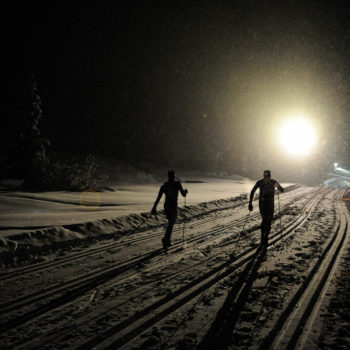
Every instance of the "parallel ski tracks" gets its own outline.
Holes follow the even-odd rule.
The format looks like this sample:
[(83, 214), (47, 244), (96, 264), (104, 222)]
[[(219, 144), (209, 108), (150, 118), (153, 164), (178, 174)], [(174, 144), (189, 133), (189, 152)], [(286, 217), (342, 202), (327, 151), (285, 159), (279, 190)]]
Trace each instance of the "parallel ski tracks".
[[(218, 312), (214, 321), (198, 346), (198, 350), (207, 350), (215, 348), (220, 349), (227, 349), (232, 342), (232, 334), (235, 328), (246, 301), (252, 288), (253, 284), (257, 277), (257, 273), (266, 252), (262, 248), (251, 261), (246, 265), (237, 282), (233, 284), (224, 303)], [(304, 282), (285, 311), (283, 311), (282, 316), (268, 336), (261, 345), (260, 350), (269, 349), (277, 336), (279, 329), (283, 327), (286, 318), (293, 308), (299, 303), (304, 291), (309, 285), (314, 273), (320, 266), (323, 259), (337, 235), (339, 230), (340, 223), (335, 229), (335, 234), (333, 238), (326, 248), (315, 266), (306, 278)], [(271, 249), (281, 238), (271, 237), (267, 249)], [(298, 329), (299, 333), (303, 328), (304, 324), (300, 324)], [(279, 344), (272, 349), (282, 349)], [(307, 219), (308, 215), (306, 215), (300, 225)], [(288, 231), (280, 235), (283, 236), (288, 235)], [(264, 290), (268, 290), (268, 282)], [(311, 303), (306, 304), (309, 308)]]
[[(93, 249), (88, 249), (88, 251), (74, 254), (67, 257), (60, 258), (54, 261), (45, 262), (19, 268), (14, 271), (2, 273), (0, 273), (0, 280), (3, 281), (19, 277), (24, 275), (33, 273), (64, 265), (68, 263), (77, 261), (79, 259), (92, 256), (104, 252), (121, 248), (132, 244), (141, 243), (147, 240), (151, 240), (156, 238), (160, 238), (164, 234), (163, 229), (153, 233), (147, 234), (147, 236), (135, 237), (118, 242), (116, 242)], [(226, 212), (213, 218), (208, 218), (200, 219), (200, 221), (190, 223), (191, 227), (197, 227), (212, 222), (229, 217), (231, 213), (232, 208), (218, 209)], [(299, 200), (305, 197), (305, 195), (298, 195), (288, 199), (283, 203), (282, 201), (281, 206), (282, 210), (291, 203)], [(183, 229), (179, 225), (173, 230), (173, 234), (179, 232)], [(228, 228), (230, 228), (234, 225), (240, 224), (238, 223), (244, 219), (241, 219), (233, 222)], [(233, 209), (246, 204), (246, 201), (234, 207)], [(204, 237), (213, 233), (208, 233), (200, 234)], [(258, 213), (252, 215), (252, 218), (259, 217)], [(144, 231), (148, 231), (146, 227)], [(146, 219), (143, 223), (144, 223), (148, 220)]]
[[(217, 280), (215, 280), (214, 284), (220, 281), (229, 275), (235, 270), (249, 261), (256, 253), (255, 248), (251, 248), (233, 257), (235, 250), (232, 252), (230, 260), (209, 271), (206, 276), (212, 277), (212, 275), (218, 273)], [(157, 287), (159, 281), (153, 281), (145, 285), (143, 285), (123, 294), (123, 298), (124, 300), (122, 304), (118, 304), (108, 309), (107, 313), (117, 309), (126, 301), (125, 299), (126, 295), (129, 295), (128, 300), (134, 299), (143, 294), (148, 292)], [(93, 320), (104, 319), (105, 313), (99, 314), (96, 316), (85, 316), (81, 322), (76, 322), (68, 328), (67, 325), (63, 325), (62, 331), (50, 336), (49, 337), (48, 342), (52, 342), (53, 339), (60, 338), (74, 329), (90, 322)], [(169, 282), (173, 277), (197, 266), (205, 263), (219, 255), (223, 255), (226, 253), (219, 253), (201, 261), (201, 262), (171, 274), (162, 277), (162, 282)], [(306, 220), (306, 218), (300, 217), (295, 221), (287, 225), (284, 235), (280, 236), (282, 232), (278, 232), (272, 235), (271, 234), (271, 239), (275, 239), (278, 241), (294, 229), (295, 225), (299, 225)], [(322, 193), (324, 194), (317, 193), (313, 195), (308, 205), (304, 209), (302, 213), (309, 212), (311, 207), (315, 205), (319, 198), (327, 192)], [(188, 284), (178, 291), (179, 294), (175, 293), (175, 297), (179, 296), (189, 288)], [(200, 284), (202, 279), (205, 283), (207, 281), (203, 276), (193, 282), (193, 286)], [(210, 281), (209, 284), (204, 284), (200, 290), (202, 292), (212, 285), (213, 281)], [(228, 245), (236, 245), (240, 239), (229, 242)], [(222, 276), (221, 272), (223, 268), (228, 268), (228, 275), (225, 272)], [(229, 266), (236, 263), (233, 270)], [(196, 296), (197, 291), (189, 300)], [(91, 344), (85, 344), (84, 346), (90, 347)], [(132, 275), (129, 275), (124, 278), (128, 278)], [(134, 295), (137, 291), (138, 295)], [(122, 280), (118, 280), (118, 283)]]
[[(287, 306), (283, 311), (274, 326), (263, 340), (259, 349), (286, 349), (290, 350), (303, 348), (307, 340), (308, 333), (316, 316), (326, 290), (327, 283), (336, 267), (345, 245), (344, 244), (348, 238), (348, 220), (344, 209), (338, 203), (337, 208), (338, 219), (333, 233), (326, 246), (309, 273), (291, 299)], [(341, 198), (343, 192), (339, 192), (337, 199)]]
[[(58, 266), (63, 265), (81, 258), (88, 257), (104, 252), (116, 249), (133, 244), (142, 242), (156, 238), (160, 238), (164, 234), (163, 229), (156, 228), (157, 232), (148, 234), (145, 236), (129, 238), (120, 242), (116, 242), (93, 249), (88, 249), (88, 251), (79, 253), (73, 254), (68, 257), (62, 257), (54, 261), (39, 263), (34, 265), (17, 268), (15, 271), (0, 273), (0, 279), (3, 281), (21, 276), (23, 275), (32, 273)], [(207, 223), (214, 222), (219, 219), (222, 219), (230, 216), (230, 213), (224, 213), (220, 215), (218, 215), (214, 218), (204, 218), (199, 221), (191, 223), (192, 228), (203, 225)], [(221, 208), (216, 211), (229, 211), (246, 203), (244, 202), (232, 208)], [(146, 223), (149, 217), (146, 217), (140, 225), (133, 230), (141, 229), (142, 225)], [(181, 227), (178, 225), (174, 228), (173, 233), (181, 232)], [(153, 230), (146, 227), (138, 233)], [(203, 215), (209, 214), (208, 212)]]
[[(261, 261), (263, 251), (260, 246), (257, 250), (251, 248), (236, 256), (232, 256), (229, 260), (213, 268), (203, 275), (197, 278), (188, 284), (169, 294), (165, 297), (148, 306), (131, 317), (111, 327), (94, 338), (78, 347), (79, 350), (90, 348), (116, 349), (122, 347), (134, 338), (177, 310), (209, 288), (215, 285), (233, 273), (240, 267), (245, 267), (234, 289), (241, 290), (242, 286), (246, 285), (247, 279), (243, 276), (251, 276), (249, 272), (253, 266), (256, 269), (258, 265), (256, 261)], [(273, 245), (287, 236), (306, 221), (315, 206), (324, 193), (314, 197), (305, 208), (302, 216), (290, 224), (283, 230), (271, 236), (271, 241), (269, 245)]]
[[(67, 289), (71, 290), (73, 288), (86, 285), (86, 284), (90, 285), (90, 282), (99, 281), (102, 283), (119, 275), (162, 254), (164, 249), (157, 249), (132, 258), (122, 261), (117, 268), (113, 267), (108, 269), (104, 268), (92, 271), (88, 273), (73, 279), (53, 285), (50, 287), (31, 294), (23, 296), (0, 305), (0, 310), (3, 314), (29, 305), (36, 302), (38, 299), (42, 300), (56, 295), (62, 293)], [(240, 218), (242, 219), (235, 220), (228, 224), (208, 231), (191, 238), (187, 239), (187, 244), (199, 242), (209, 236), (214, 236), (213, 240), (218, 238), (215, 235), (229, 230), (242, 224), (245, 220), (245, 218)], [(181, 241), (173, 245), (168, 251), (175, 251), (179, 249), (181, 245)], [(46, 269), (52, 267), (52, 265), (47, 266), (41, 266), (41, 269)], [(255, 214), (251, 217), (258, 217), (259, 214)], [(126, 244), (124, 241), (117, 246)], [(104, 250), (112, 249), (110, 246)], [(288, 206), (287, 202), (283, 207)], [(118, 245), (115, 243), (114, 247)], [(67, 260), (63, 262), (66, 264)], [(36, 268), (35, 271), (39, 271)]]
[[(24, 297), (25, 299), (5, 304), (1, 305), (2, 312), (10, 312), (34, 303), (39, 300), (60, 295), (47, 303), (27, 313), (1, 324), (0, 325), (1, 332), (7, 331), (48, 312), (77, 298), (98, 285), (102, 284), (134, 266), (150, 259), (160, 254), (162, 250), (160, 249), (151, 252), (139, 258), (131, 259), (121, 266), (98, 273), (92, 272), (90, 277), (85, 276), (83, 281), (78, 281), (74, 284), (71, 280), (61, 286), (61, 288), (53, 287), (48, 289), (43, 292), (34, 293), (29, 297)], [(192, 299), (201, 290), (208, 288), (232, 273), (231, 267), (227, 272), (218, 273), (224, 268), (234, 264), (234, 270), (256, 257), (257, 253), (252, 248), (226, 262), (208, 273), (208, 276), (203, 276), (198, 280), (193, 281), (190, 285), (184, 286), (185, 290), (180, 289), (177, 293), (177, 296), (182, 296), (184, 292), (189, 291), (196, 286), (196, 290), (183, 297), (179, 302), (183, 304)], [(300, 218), (293, 224), (289, 225), (286, 231), (291, 232), (296, 226), (301, 224), (305, 219)], [(274, 239), (271, 245), (280, 240), (283, 235), (289, 234), (280, 232), (270, 238)], [(203, 237), (194, 237), (193, 242), (199, 239), (203, 239)], [(318, 198), (311, 200), (314, 206)], [(230, 227), (236, 226), (238, 224), (236, 220)], [(165, 315), (169, 314), (169, 310), (162, 313)], [(222, 231), (228, 228), (227, 227), (218, 229)], [(114, 334), (115, 330), (108, 330)], [(213, 279), (214, 274), (219, 274)], [(153, 310), (158, 308), (154, 305)], [(126, 328), (121, 325), (121, 329)], [(209, 235), (213, 235), (212, 231)], [(281, 237), (277, 238), (278, 234)]]

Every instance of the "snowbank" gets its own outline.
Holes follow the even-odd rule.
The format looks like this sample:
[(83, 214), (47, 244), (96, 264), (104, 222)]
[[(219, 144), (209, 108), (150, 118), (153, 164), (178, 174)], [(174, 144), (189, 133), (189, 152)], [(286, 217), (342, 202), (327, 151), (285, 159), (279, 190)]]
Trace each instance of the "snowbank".
[[(123, 236), (148, 229), (160, 227), (166, 224), (166, 220), (161, 209), (156, 216), (151, 216), (149, 212), (145, 213), (126, 215), (111, 219), (105, 219), (76, 224), (59, 226), (24, 232), (6, 235), (0, 239), (0, 258), (5, 258), (11, 256), (19, 256), (42, 252), (43, 253), (49, 250), (66, 247), (70, 247), (85, 240), (90, 241), (94, 239), (111, 238), (117, 239)], [(214, 211), (222, 210), (240, 205), (247, 201), (247, 194), (241, 194), (239, 196), (191, 205), (179, 209), (178, 221), (204, 215)]]
[[(43, 254), (51, 250), (70, 248), (75, 245), (93, 240), (109, 238), (117, 239), (126, 235), (166, 225), (166, 220), (161, 209), (158, 216), (150, 216), (150, 210), (158, 190), (159, 186), (129, 186), (131, 187), (116, 188), (116, 192), (109, 193), (103, 193), (103, 204), (96, 208), (95, 198), (84, 200), (84, 206), (90, 206), (95, 210), (91, 211), (82, 208), (79, 194), (67, 192), (53, 193), (9, 193), (3, 194), (2, 207), (6, 209), (7, 203), (7, 210), (1, 212), (2, 223), (7, 221), (13, 223), (22, 211), (24, 218), (38, 225), (38, 227), (27, 225), (27, 221), (22, 222), (23, 226), (0, 226), (0, 258), (5, 260), (17, 256), (25, 257), (32, 254)], [(184, 186), (190, 189), (190, 194), (185, 207), (180, 203), (179, 208), (178, 222), (199, 216), (205, 215), (211, 212), (235, 207), (247, 202), (247, 197), (253, 183), (231, 183), (224, 182), (215, 184), (189, 183)], [(39, 202), (44, 204), (46, 209), (51, 211), (51, 215), (43, 221), (42, 217), (35, 221), (35, 217), (27, 218), (28, 212), (38, 210), (35, 206)], [(132, 203), (129, 207), (129, 211), (134, 211), (123, 216), (122, 201), (126, 201), (125, 205), (127, 208), (127, 200), (132, 201), (137, 198), (143, 206)], [(294, 189), (298, 185), (290, 185), (286, 191)], [(221, 198), (235, 192), (239, 194), (226, 198)], [(58, 221), (69, 222), (59, 225), (53, 225)], [(13, 209), (10, 204), (13, 199), (16, 204)], [(52, 222), (52, 226), (44, 225), (48, 222)], [(208, 200), (214, 197), (221, 199)], [(115, 199), (117, 193), (119, 202)], [(157, 209), (162, 208), (161, 203)], [(149, 210), (140, 211), (141, 208)], [(71, 214), (72, 219), (68, 219)]]

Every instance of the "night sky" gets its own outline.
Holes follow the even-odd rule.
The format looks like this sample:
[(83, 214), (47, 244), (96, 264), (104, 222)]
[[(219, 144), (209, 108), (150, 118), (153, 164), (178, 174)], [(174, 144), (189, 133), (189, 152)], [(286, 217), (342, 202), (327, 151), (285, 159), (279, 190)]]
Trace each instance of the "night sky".
[[(343, 167), (350, 167), (349, 147), (350, 131), (350, 5), (348, 1), (245, 1), (121, 1), (74, 7), (70, 4), (41, 7), (30, 4), (13, 6), (3, 11), (3, 74), (5, 81), (3, 124), (1, 135), (2, 150), (14, 136), (23, 118), (21, 106), (27, 95), (29, 76), (34, 75), (38, 83), (44, 115), (41, 125), (42, 134), (51, 140), (51, 148), (72, 153), (93, 152), (136, 162), (142, 159), (167, 164), (174, 160), (221, 159), (228, 169), (242, 175), (260, 177), (264, 168), (271, 168), (275, 176), (285, 181), (301, 181), (318, 182), (337, 161)], [(275, 126), (287, 113), (307, 114), (318, 130), (318, 146), (313, 154), (303, 159), (289, 158), (276, 143)]]

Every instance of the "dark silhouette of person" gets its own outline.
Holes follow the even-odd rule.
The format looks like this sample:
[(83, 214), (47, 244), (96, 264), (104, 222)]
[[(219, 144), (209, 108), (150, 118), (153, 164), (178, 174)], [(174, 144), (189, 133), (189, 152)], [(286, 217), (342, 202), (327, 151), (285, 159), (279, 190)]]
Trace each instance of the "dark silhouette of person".
[(165, 194), (165, 198), (164, 207), (165, 214), (168, 221), (168, 225), (164, 236), (162, 239), (164, 249), (167, 249), (167, 247), (171, 246), (171, 233), (177, 217), (178, 199), (178, 195), (179, 191), (184, 198), (188, 193), (187, 189), (184, 190), (180, 182), (175, 180), (175, 172), (171, 170), (168, 173), (168, 181), (161, 186), (157, 197), (151, 212), (151, 214), (156, 215), (157, 213), (156, 208), (163, 194)]
[(271, 179), (271, 172), (268, 170), (264, 170), (264, 178), (257, 181), (250, 193), (250, 198), (248, 207), (251, 212), (253, 209), (252, 201), (254, 196), (255, 191), (259, 188), (260, 189), (259, 200), (259, 207), (260, 213), (262, 217), (261, 230), (261, 244), (266, 246), (268, 243), (268, 238), (270, 231), (273, 218), (274, 210), (274, 203), (275, 187), (277, 187), (281, 192), (285, 192), (283, 188), (275, 179)]

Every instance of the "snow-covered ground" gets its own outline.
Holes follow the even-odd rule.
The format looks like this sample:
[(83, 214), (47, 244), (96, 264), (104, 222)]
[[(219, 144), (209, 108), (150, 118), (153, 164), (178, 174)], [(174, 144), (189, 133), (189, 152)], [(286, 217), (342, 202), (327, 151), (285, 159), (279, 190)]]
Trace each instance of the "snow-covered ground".
[[(12, 192), (6, 191), (0, 192), (0, 223), (2, 231), (14, 229), (21, 229), (72, 224), (108, 218), (114, 218), (119, 216), (150, 211), (156, 198), (161, 183), (157, 184), (110, 186), (115, 191), (88, 192), (45, 192), (41, 193), (21, 192)], [(210, 182), (184, 182), (182, 186), (190, 191), (185, 204), (190, 205), (225, 198), (233, 197), (243, 193), (249, 193), (254, 183), (247, 181), (219, 181), (214, 179)], [(179, 206), (184, 206), (184, 198), (179, 196)], [(161, 202), (159, 208), (161, 209)]]
[[(122, 228), (126, 230), (133, 229), (144, 221), (140, 213), (149, 213), (157, 196), (161, 183), (156, 184), (134, 185), (122, 185), (107, 187), (101, 190), (89, 190), (81, 192), (43, 192), (39, 193), (15, 191), (0, 191), (0, 239), (2, 243), (0, 250), (12, 249), (13, 245), (21, 244), (30, 245), (46, 245), (51, 241), (56, 242), (83, 238), (93, 231), (97, 235), (108, 234)], [(183, 187), (188, 189), (189, 194), (186, 198), (186, 205), (191, 206), (201, 203), (230, 198), (249, 193), (254, 183), (247, 179), (242, 179), (233, 181), (215, 178), (194, 178), (190, 176), (183, 181)], [(180, 196), (179, 201), (179, 207), (185, 206), (185, 199)], [(153, 221), (153, 225), (159, 224), (158, 218), (151, 218), (148, 223)], [(163, 198), (158, 207), (161, 212)], [(133, 218), (130, 223), (130, 214)]]
[[(192, 183), (183, 183), (190, 190), (185, 209), (180, 199), (179, 217), (172, 236), (173, 244), (166, 255), (161, 247), (161, 240), (166, 222), (161, 212), (157, 217), (150, 217), (144, 212), (149, 212), (160, 185), (123, 187), (113, 192), (98, 192), (101, 197), (92, 197), (81, 205), (79, 194), (61, 193), (2, 193), (3, 207), (18, 210), (20, 220), (16, 223), (9, 210), (0, 215), (9, 221), (3, 225), (3, 235), (0, 309), (2, 314), (0, 346), (4, 348), (35, 349), (227, 349), (282, 349), (288, 346), (307, 349), (350, 348), (349, 321), (350, 307), (347, 297), (350, 246), (347, 227), (349, 215), (342, 197), (347, 194), (340, 191), (321, 187), (287, 186), (287, 191), (275, 199), (275, 217), (269, 239), (269, 247), (265, 251), (260, 245), (260, 217), (256, 200), (253, 213), (248, 214), (246, 197), (254, 183)], [(39, 216), (25, 220), (26, 213), (44, 208), (49, 203), (56, 212), (44, 212), (42, 222)], [(37, 229), (27, 232), (21, 228), (52, 225), (56, 227)], [(96, 205), (96, 199), (102, 205), (92, 210), (83, 206)], [(76, 242), (71, 245), (54, 245), (63, 241)], [(21, 229), (15, 235), (12, 224)], [(71, 208), (75, 208), (71, 218), (68, 213)]]

